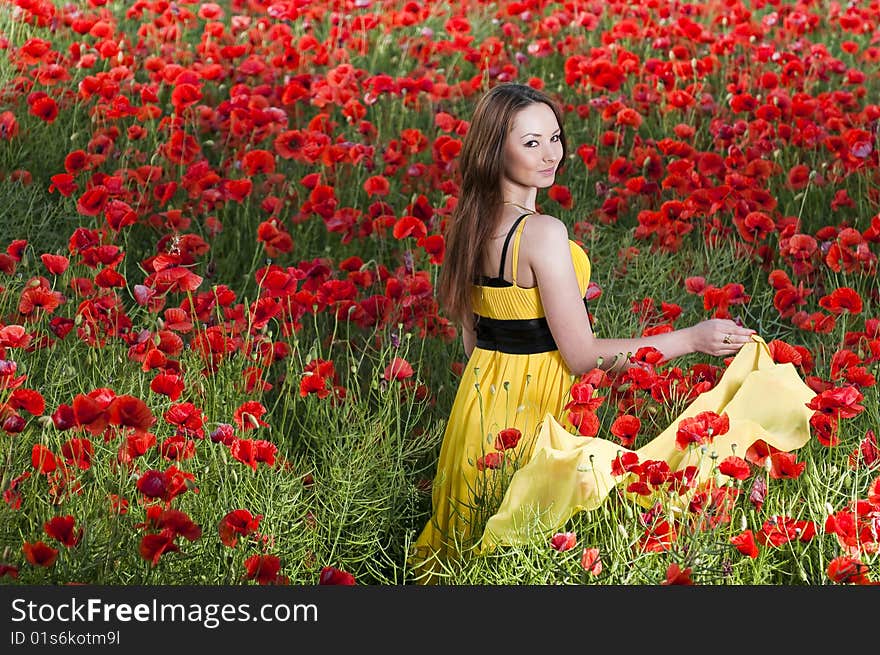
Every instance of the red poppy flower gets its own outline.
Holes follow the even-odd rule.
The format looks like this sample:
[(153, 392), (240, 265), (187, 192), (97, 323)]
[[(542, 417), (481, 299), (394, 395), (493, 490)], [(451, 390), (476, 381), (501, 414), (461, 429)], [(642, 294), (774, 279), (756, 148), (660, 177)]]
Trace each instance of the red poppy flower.
[(501, 451), (511, 449), (516, 447), (522, 436), (521, 431), (516, 428), (512, 427), (503, 429), (497, 433), (494, 445), (495, 449)]
[(602, 571), (602, 563), (599, 549), (594, 547), (595, 548), (584, 548), (582, 554), (580, 562), (581, 567), (586, 571), (590, 573), (594, 576), (600, 575)]
[(7, 575), (13, 579), (17, 579), (19, 574), (18, 568), (16, 566), (3, 563), (0, 563), (0, 577)]
[(120, 463), (130, 463), (136, 458), (145, 455), (156, 443), (156, 438), (155, 434), (147, 432), (134, 432), (134, 433), (126, 435), (124, 444), (120, 445), (117, 455), (117, 458)]
[(166, 474), (161, 471), (151, 469), (144, 472), (138, 479), (136, 485), (139, 491), (149, 498), (162, 498), (166, 493), (168, 482)]
[(275, 159), (272, 153), (266, 150), (260, 149), (255, 149), (247, 152), (243, 157), (241, 162), (242, 166), (242, 171), (249, 177), (259, 174), (272, 174), (275, 170)]
[(262, 404), (257, 401), (246, 401), (237, 408), (234, 413), (234, 423), (241, 429), (247, 431), (261, 426), (269, 428), (269, 424), (262, 420), (262, 416), (268, 411)]
[(568, 413), (568, 419), (572, 425), (576, 427), (580, 436), (591, 437), (595, 437), (598, 433), (600, 426), (600, 422), (596, 413), (592, 411), (579, 409)]
[(557, 551), (562, 552), (569, 550), (577, 544), (577, 540), (576, 533), (572, 532), (567, 532), (563, 533), (557, 533), (550, 539), (550, 547)]
[(44, 474), (50, 473), (56, 469), (56, 462), (54, 454), (46, 447), (40, 444), (35, 444), (32, 449), (32, 465), (37, 473)]
[(634, 452), (626, 452), (616, 457), (612, 462), (612, 467), (611, 472), (614, 477), (619, 477), (633, 471), (637, 471), (639, 467), (639, 460), (638, 455)]
[(775, 515), (765, 521), (757, 536), (758, 542), (762, 545), (781, 546), (795, 539), (805, 542), (810, 541), (816, 534), (815, 524), (811, 521), (803, 520), (795, 520), (787, 516)]
[(834, 419), (855, 417), (865, 409), (858, 403), (862, 400), (863, 396), (855, 386), (847, 385), (826, 390), (816, 395), (806, 406), (820, 414), (822, 414)]
[(7, 403), (9, 407), (16, 410), (23, 409), (34, 416), (38, 416), (42, 415), (45, 409), (45, 401), (42, 395), (36, 390), (23, 388), (18, 388), (13, 391), (9, 397)]
[(17, 434), (22, 432), (26, 426), (26, 420), (17, 414), (11, 414), (5, 418), (0, 426), (7, 434)]
[(789, 362), (797, 366), (801, 365), (802, 361), (802, 357), (799, 351), (793, 346), (779, 339), (775, 339), (766, 344), (775, 363), (780, 364)]
[(180, 129), (174, 129), (165, 143), (160, 146), (159, 152), (167, 158), (172, 164), (185, 166), (193, 162), (199, 154), (201, 150), (198, 142), (195, 137)]
[(834, 314), (840, 314), (846, 311), (851, 314), (858, 314), (862, 312), (863, 304), (861, 297), (854, 289), (847, 287), (836, 288), (831, 294), (822, 297), (819, 301), (819, 305)]
[(698, 295), (702, 295), (707, 287), (707, 284), (705, 278), (701, 276), (693, 276), (685, 279), (685, 287), (688, 293)]
[(847, 556), (839, 556), (830, 561), (827, 568), (827, 572), (828, 578), (834, 582), (841, 584), (864, 584), (869, 582), (867, 575), (869, 568), (866, 564), (862, 563), (859, 559)]
[(280, 569), (280, 559), (274, 555), (253, 555), (245, 560), (244, 565), (246, 570), (245, 579), (250, 580), (256, 580), (261, 585), (277, 584), (282, 579), (279, 575)]
[(722, 460), (718, 469), (721, 474), (729, 476), (739, 480), (745, 480), (751, 473), (751, 469), (748, 462), (736, 456), (731, 455)]
[(21, 294), (18, 311), (27, 316), (30, 316), (40, 309), (48, 314), (53, 313), (64, 301), (64, 297), (61, 293), (42, 286), (32, 286), (25, 289)]
[(237, 509), (226, 514), (220, 522), (218, 526), (218, 530), (220, 539), (223, 544), (231, 548), (236, 546), (239, 536), (247, 536), (256, 531), (263, 516), (259, 515), (254, 516), (251, 512), (245, 509)]
[(204, 438), (204, 432), (203, 427), (206, 420), (206, 417), (203, 411), (191, 402), (185, 402), (172, 404), (163, 416), (166, 421), (171, 424), (177, 426), (179, 431), (189, 436), (193, 436), (197, 438)]
[(770, 477), (776, 479), (794, 479), (800, 476), (806, 468), (806, 462), (797, 462), (795, 453), (779, 452), (770, 455), (771, 466), (770, 473)]
[(94, 276), (95, 285), (102, 289), (117, 288), (124, 288), (126, 285), (126, 279), (117, 271), (110, 267), (106, 267)]
[(664, 362), (664, 356), (662, 352), (652, 346), (638, 348), (632, 357), (630, 361), (636, 362), (640, 362), (652, 365), (660, 364)]
[(641, 426), (641, 421), (638, 417), (628, 414), (624, 414), (617, 417), (612, 424), (610, 428), (610, 432), (619, 439), (622, 445), (627, 448), (631, 447), (634, 443)]
[(235, 439), (230, 445), (230, 450), (233, 458), (249, 466), (255, 471), (259, 462), (263, 462), (270, 466), (274, 466), (277, 447), (265, 440), (239, 439)]
[(691, 578), (692, 572), (691, 566), (684, 569), (681, 569), (677, 563), (673, 563), (668, 566), (665, 579), (660, 585), (693, 585), (693, 582)]
[(190, 106), (202, 99), (202, 94), (197, 85), (186, 83), (175, 84), (171, 96), (172, 103), (175, 113), (180, 114), (185, 108)]
[(109, 197), (108, 189), (103, 185), (95, 185), (84, 192), (77, 201), (77, 209), (79, 213), (85, 216), (97, 216), (102, 212)]
[(114, 397), (107, 409), (110, 424), (133, 428), (139, 431), (145, 431), (157, 421), (150, 410), (144, 402), (138, 398), (128, 395)]
[(21, 482), (29, 478), (32, 474), (28, 471), (24, 471), (21, 475), (15, 477), (9, 482), (8, 486), (3, 492), (3, 499), (11, 509), (16, 510), (20, 509), (22, 501), (21, 491), (16, 488)]
[[(23, 326), (19, 325), (6, 325), (0, 328), (0, 347), (4, 346), (14, 348), (26, 348), (30, 345), (32, 338)], [(14, 362), (6, 361), (0, 371), (0, 376), (6, 376), (14, 374), (16, 365)], [(13, 370), (9, 370), (10, 365)], [(10, 388), (7, 384), (6, 388)]]
[(69, 259), (64, 256), (45, 253), (39, 256), (41, 260), (48, 272), (54, 275), (61, 275), (66, 271), (69, 265)]
[(730, 538), (730, 543), (735, 546), (740, 553), (751, 558), (756, 558), (759, 553), (758, 547), (754, 539), (754, 533), (750, 529)]
[(196, 291), (201, 284), (204, 278), (181, 266), (172, 266), (155, 272), (147, 277), (144, 282), (144, 286), (151, 287), (160, 293), (184, 293)]
[(253, 189), (253, 182), (247, 178), (242, 179), (227, 179), (222, 182), (221, 187), (225, 199), (237, 202), (243, 202), (251, 193)]
[(74, 410), (70, 405), (64, 404), (60, 404), (56, 409), (51, 416), (54, 425), (57, 430), (62, 431), (69, 429), (77, 425)]
[(803, 189), (809, 184), (810, 169), (806, 165), (800, 164), (792, 167), (789, 171), (787, 177), (787, 187), (796, 192)]
[(383, 378), (388, 381), (395, 380), (405, 380), (412, 377), (414, 373), (412, 366), (404, 359), (396, 356), (385, 368), (383, 374)]
[(880, 476), (876, 477), (869, 486), (867, 499), (870, 503), (876, 507), (880, 508)]
[(57, 516), (44, 523), (44, 531), (50, 537), (55, 539), (68, 547), (76, 546), (79, 542), (83, 534), (83, 527), (76, 531), (74, 531), (75, 520), (73, 516), (67, 515), (65, 516)]
[(54, 99), (47, 96), (43, 96), (30, 103), (30, 109), (29, 113), (50, 124), (57, 118), (59, 111), (58, 106)]
[(313, 393), (322, 399), (328, 396), (331, 391), (327, 384), (327, 379), (318, 374), (306, 372), (303, 375), (300, 382), (300, 393), (301, 397), (305, 397)]
[(165, 459), (179, 461), (191, 458), (195, 456), (195, 441), (188, 439), (182, 434), (178, 433), (164, 439), (159, 449), (161, 454)]
[(766, 213), (758, 211), (754, 211), (749, 213), (741, 220), (734, 220), (735, 224), (740, 235), (746, 242), (753, 242), (760, 241), (766, 238), (776, 227), (773, 221)]
[(319, 576), (319, 585), (345, 585), (349, 586), (356, 585), (355, 577), (350, 573), (335, 567), (326, 566), (323, 567)]
[(824, 527), (826, 533), (836, 535), (838, 542), (846, 554), (856, 556), (863, 552), (872, 553), (878, 550), (876, 523), (877, 507), (869, 501), (856, 500), (850, 503), (847, 508), (829, 515), (825, 520)]
[(56, 561), (59, 551), (49, 546), (42, 541), (38, 541), (33, 544), (26, 542), (23, 544), (22, 549), (28, 562), (35, 566), (51, 567)]
[(417, 240), (417, 245), (423, 248), (429, 256), (429, 263), (436, 265), (440, 265), (443, 263), (445, 254), (445, 241), (443, 235), (432, 235), (422, 237)]
[(880, 464), (880, 453), (874, 431), (869, 429), (858, 445), (850, 454), (848, 460), (849, 466), (854, 469), (861, 466), (872, 469)]
[(492, 452), (478, 458), (476, 462), (476, 467), (478, 471), (483, 471), (487, 469), (496, 469), (500, 468), (503, 462), (504, 456), (502, 452)]
[(557, 203), (564, 209), (571, 209), (573, 205), (573, 198), (570, 189), (564, 185), (554, 184), (548, 191), (548, 196)]
[(662, 519), (647, 527), (640, 539), (639, 544), (644, 552), (663, 552), (668, 551), (672, 544), (677, 538), (677, 534), (675, 528), (669, 521)]
[(62, 444), (61, 451), (63, 456), (68, 464), (74, 464), (79, 468), (83, 470), (88, 470), (91, 465), (91, 459), (93, 452), (93, 446), (91, 442), (88, 438), (72, 438)]
[(221, 443), (224, 445), (229, 446), (236, 437), (233, 426), (229, 424), (221, 423), (215, 430), (210, 433), (210, 438), (213, 443)]
[(369, 197), (377, 196), (381, 197), (386, 196), (390, 193), (390, 184), (387, 178), (381, 175), (370, 176), (364, 183), (363, 187)]
[(49, 328), (54, 335), (59, 339), (64, 339), (68, 333), (72, 330), (75, 325), (74, 320), (58, 316), (54, 316), (49, 322)]
[(729, 418), (724, 412), (720, 415), (712, 411), (704, 411), (693, 417), (682, 419), (679, 423), (676, 435), (676, 449), (685, 450), (689, 444), (694, 443), (701, 445), (711, 443), (714, 437), (726, 433), (729, 429)]
[(12, 111), (4, 111), (0, 113), (0, 139), (10, 141), (17, 136), (19, 129), (18, 123)]
[(164, 553), (171, 552), (179, 552), (180, 548), (174, 541), (174, 535), (169, 531), (164, 531), (157, 534), (148, 534), (143, 536), (139, 548), (139, 552), (142, 558), (150, 562), (152, 566), (156, 566)]
[(73, 400), (73, 411), (75, 419), (77, 425), (84, 427), (93, 435), (101, 434), (109, 423), (109, 414), (107, 410), (115, 395), (111, 389), (99, 388), (86, 395), (78, 394)]
[(175, 537), (182, 536), (192, 542), (201, 537), (201, 527), (194, 523), (186, 513), (176, 509), (165, 509), (160, 513), (156, 522), (156, 528)]
[(159, 373), (153, 379), (150, 384), (150, 389), (154, 392), (167, 396), (172, 402), (178, 400), (184, 388), (184, 382), (182, 377), (178, 375), (169, 373)]
[(393, 234), (394, 238), (400, 240), (408, 237), (412, 237), (418, 239), (427, 236), (427, 229), (423, 221), (414, 216), (406, 215), (399, 219), (395, 224), (393, 230)]

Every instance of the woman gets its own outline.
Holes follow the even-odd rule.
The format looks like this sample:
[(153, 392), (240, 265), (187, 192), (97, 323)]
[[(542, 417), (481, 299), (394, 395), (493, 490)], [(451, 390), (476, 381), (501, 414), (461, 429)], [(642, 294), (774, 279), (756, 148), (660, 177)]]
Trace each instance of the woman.
[(461, 324), (467, 363), (449, 416), (432, 491), (433, 514), (416, 542), (412, 561), (420, 572), (438, 572), (444, 561), (470, 550), (480, 539), (489, 516), (496, 510), (508, 480), (504, 474), (528, 463), (539, 430), (547, 421), (570, 430), (565, 410), (573, 380), (596, 367), (613, 371), (630, 367), (629, 355), (641, 347), (654, 346), (668, 360), (696, 351), (722, 357), (736, 354), (756, 332), (724, 319), (709, 319), (683, 329), (642, 338), (608, 339), (594, 337), (584, 299), (590, 277), (590, 262), (584, 250), (568, 238), (567, 226), (559, 219), (536, 211), (537, 189), (551, 187), (567, 153), (561, 112), (547, 95), (522, 84), (502, 84), (491, 89), (478, 101), (460, 154), (461, 192), (446, 232), (447, 250), (437, 290), (448, 316)]

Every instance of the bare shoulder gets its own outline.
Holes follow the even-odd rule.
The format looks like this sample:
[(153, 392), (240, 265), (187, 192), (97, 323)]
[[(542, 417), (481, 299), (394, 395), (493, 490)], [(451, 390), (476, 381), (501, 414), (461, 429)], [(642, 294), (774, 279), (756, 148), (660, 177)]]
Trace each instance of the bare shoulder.
[(529, 217), (526, 226), (528, 233), (527, 240), (529, 252), (545, 254), (557, 252), (563, 247), (567, 248), (569, 235), (567, 226), (559, 219), (551, 215), (545, 214), (534, 214)]
[(526, 270), (520, 269), (522, 273), (520, 277), (524, 286), (538, 286), (539, 280), (551, 281), (557, 276), (565, 276), (572, 267), (569, 245), (568, 228), (562, 221), (552, 215), (542, 214), (534, 214), (529, 217), (524, 230), (520, 262), (526, 265)]

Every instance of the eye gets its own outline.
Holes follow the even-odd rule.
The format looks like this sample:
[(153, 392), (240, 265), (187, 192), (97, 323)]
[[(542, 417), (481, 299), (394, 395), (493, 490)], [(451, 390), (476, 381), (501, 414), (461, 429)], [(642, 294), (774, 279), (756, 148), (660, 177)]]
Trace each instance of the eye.
[(531, 140), (523, 144), (525, 147), (530, 148), (536, 147), (539, 143), (535, 140)]
[(560, 134), (556, 134), (552, 136), (551, 139), (552, 142), (556, 142), (560, 140), (561, 136)]

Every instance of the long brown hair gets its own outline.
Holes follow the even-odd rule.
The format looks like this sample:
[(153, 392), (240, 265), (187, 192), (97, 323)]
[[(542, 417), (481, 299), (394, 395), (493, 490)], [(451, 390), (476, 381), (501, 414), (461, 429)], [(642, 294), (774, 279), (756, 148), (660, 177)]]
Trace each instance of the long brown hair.
[(529, 86), (515, 83), (505, 83), (494, 87), (481, 97), (477, 104), (462, 145), (459, 160), (461, 183), (459, 199), (445, 230), (446, 252), (438, 281), (438, 297), (448, 316), (459, 323), (464, 322), (472, 311), (471, 290), (478, 273), (481, 250), (494, 228), (495, 220), (503, 204), (501, 182), (504, 169), (503, 149), (515, 115), (520, 110), (534, 103), (544, 103), (553, 110), (560, 128), (560, 141), (564, 150), (559, 167), (564, 164), (567, 150), (561, 111), (548, 95)]

